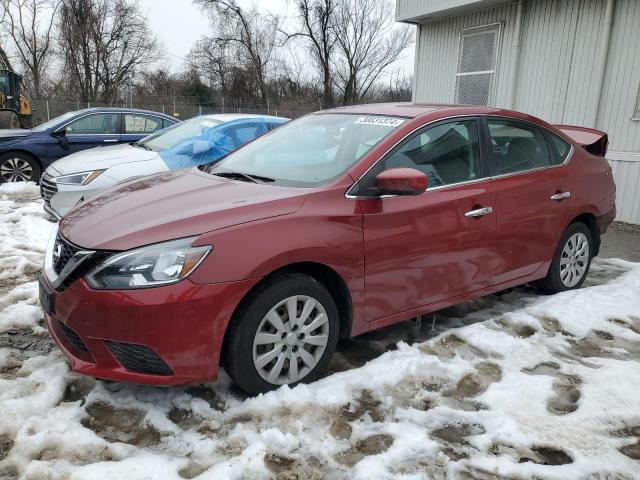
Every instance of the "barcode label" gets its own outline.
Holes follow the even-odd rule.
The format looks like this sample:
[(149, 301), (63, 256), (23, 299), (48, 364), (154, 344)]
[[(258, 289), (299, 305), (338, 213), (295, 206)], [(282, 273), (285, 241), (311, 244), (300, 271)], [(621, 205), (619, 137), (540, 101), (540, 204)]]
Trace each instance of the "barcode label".
[(402, 119), (390, 117), (374, 116), (368, 116), (366, 117), (362, 117), (355, 121), (354, 124), (367, 125), (372, 125), (392, 127), (397, 127), (406, 121)]

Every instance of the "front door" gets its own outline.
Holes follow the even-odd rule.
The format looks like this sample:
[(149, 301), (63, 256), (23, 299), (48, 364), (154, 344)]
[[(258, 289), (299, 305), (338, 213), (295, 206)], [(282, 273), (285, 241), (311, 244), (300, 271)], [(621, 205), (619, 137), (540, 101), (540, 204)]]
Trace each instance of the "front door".
[[(495, 260), (496, 218), (492, 211), (495, 206), (495, 194), (491, 180), (487, 177), (478, 119), (466, 118), (428, 126), (411, 136), (372, 168), (358, 184), (359, 203), (362, 210), (365, 252), (365, 313), (368, 321), (378, 320), (388, 316), (457, 296), (487, 286), (491, 279), (491, 266)], [(414, 168), (425, 173), (430, 184), (422, 195), (380, 198), (376, 193), (375, 176), (384, 170), (398, 167)]]
[(572, 181), (569, 170), (563, 163), (570, 151), (570, 145), (555, 135), (527, 122), (487, 117), (488, 131), (492, 146), (492, 166), (497, 199), (497, 257), (492, 273), (492, 283), (498, 284), (531, 275), (543, 268), (552, 258), (571, 211), (573, 202), (571, 191)]
[(65, 126), (68, 148), (64, 149), (61, 143), (59, 148), (62, 149), (61, 155), (66, 155), (90, 148), (115, 144), (120, 143), (119, 113), (91, 113), (71, 122)]

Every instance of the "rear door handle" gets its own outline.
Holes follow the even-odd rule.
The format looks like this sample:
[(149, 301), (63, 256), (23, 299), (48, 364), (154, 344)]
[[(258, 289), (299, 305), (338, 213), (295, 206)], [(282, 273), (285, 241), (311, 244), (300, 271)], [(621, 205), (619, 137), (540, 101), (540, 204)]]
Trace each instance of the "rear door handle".
[(489, 214), (493, 211), (492, 207), (485, 207), (481, 208), (469, 211), (464, 214), (465, 217), (479, 217), (484, 216)]
[(104, 142), (102, 143), (109, 143), (116, 142), (119, 140), (115, 139), (106, 139), (102, 141)]
[(568, 192), (560, 192), (556, 193), (550, 197), (551, 200), (560, 201), (564, 199), (572, 197), (571, 196), (571, 192), (567, 191)]

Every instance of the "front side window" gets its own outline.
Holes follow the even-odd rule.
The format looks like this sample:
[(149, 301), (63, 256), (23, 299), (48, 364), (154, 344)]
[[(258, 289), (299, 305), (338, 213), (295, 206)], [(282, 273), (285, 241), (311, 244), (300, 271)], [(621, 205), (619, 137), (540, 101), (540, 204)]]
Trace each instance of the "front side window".
[(410, 168), (418, 170), (427, 175), (429, 188), (460, 183), (475, 180), (483, 177), (480, 153), (477, 121), (473, 119), (467, 119), (428, 127), (414, 135), (397, 147), (386, 157), (372, 168), (359, 184), (357, 195), (362, 196), (378, 196), (378, 191), (375, 177), (384, 170), (395, 168)]
[(149, 134), (163, 128), (162, 125), (162, 119), (153, 116), (134, 114), (124, 114), (124, 130), (126, 134)]
[(546, 167), (555, 163), (555, 159), (551, 154), (543, 134), (537, 127), (507, 120), (487, 119), (495, 164), (495, 174), (500, 175)]
[(234, 152), (228, 156), (217, 165), (206, 170), (213, 175), (240, 177), (240, 175), (276, 185), (307, 187), (322, 185), (330, 182), (342, 175), (376, 145), (407, 120), (403, 118), (373, 115), (339, 114), (328, 113), (324, 114), (313, 114), (287, 123)]
[(118, 113), (99, 113), (97, 114), (90, 114), (70, 123), (66, 127), (66, 131), (68, 135), (77, 134), (93, 135), (106, 134), (118, 134)]
[(460, 34), (460, 40), (458, 56), (458, 65), (456, 79), (455, 101), (460, 104), (487, 105), (492, 103), (494, 86), (497, 68), (497, 61), (500, 31), (500, 24), (463, 30)]

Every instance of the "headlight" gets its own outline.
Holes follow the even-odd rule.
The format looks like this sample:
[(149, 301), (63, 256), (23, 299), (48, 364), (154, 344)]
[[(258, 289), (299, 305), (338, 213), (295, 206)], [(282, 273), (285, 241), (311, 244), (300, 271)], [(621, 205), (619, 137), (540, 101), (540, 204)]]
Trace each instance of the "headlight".
[(91, 286), (96, 289), (128, 289), (145, 288), (169, 284), (177, 282), (189, 275), (202, 261), (211, 250), (211, 246), (192, 247), (191, 245), (196, 237), (192, 237), (158, 244), (116, 254), (108, 259), (87, 275), (86, 279)]
[(97, 170), (77, 173), (73, 174), (65, 175), (53, 178), (51, 180), (58, 184), (71, 185), (85, 185), (89, 183), (106, 170), (102, 169), (101, 170)]

